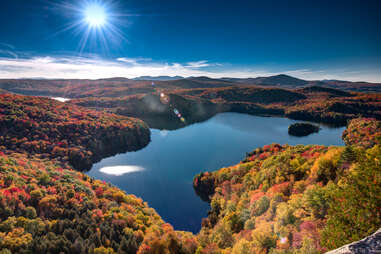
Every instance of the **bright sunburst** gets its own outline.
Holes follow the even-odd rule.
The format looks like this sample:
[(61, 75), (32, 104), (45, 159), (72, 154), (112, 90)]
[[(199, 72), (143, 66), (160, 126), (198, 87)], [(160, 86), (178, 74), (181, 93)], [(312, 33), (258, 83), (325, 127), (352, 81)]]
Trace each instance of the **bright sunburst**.
[(88, 24), (92, 27), (100, 27), (104, 25), (106, 21), (107, 17), (104, 7), (101, 6), (101, 5), (94, 3), (95, 4), (91, 4), (86, 8), (85, 13), (85, 19)]
[(70, 30), (72, 30), (74, 35), (80, 38), (78, 48), (80, 54), (84, 51), (90, 52), (101, 51), (107, 53), (111, 45), (114, 46), (118, 45), (127, 40), (125, 37), (122, 29), (128, 25), (128, 21), (127, 17), (132, 15), (125, 11), (121, 12), (115, 12), (121, 10), (115, 1), (111, 0), (77, 0), (73, 3), (66, 1), (54, 4), (55, 7), (72, 18), (64, 28), (56, 33), (57, 34)]

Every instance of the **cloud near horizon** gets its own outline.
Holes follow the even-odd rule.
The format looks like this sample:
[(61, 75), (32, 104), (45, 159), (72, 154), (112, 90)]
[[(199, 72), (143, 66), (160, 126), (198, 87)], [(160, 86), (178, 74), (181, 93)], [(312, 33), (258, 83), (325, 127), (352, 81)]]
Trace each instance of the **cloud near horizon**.
[(355, 81), (381, 82), (381, 75), (370, 75), (366, 73), (349, 71), (345, 71), (338, 73), (329, 72), (320, 70), (301, 69), (272, 71), (260, 70), (246, 67), (242, 68), (232, 68), (220, 63), (212, 63), (206, 60), (195, 61), (182, 64), (178, 63), (156, 62), (148, 58), (129, 58), (125, 57), (109, 60), (99, 58), (77, 57), (66, 56), (60, 57), (51, 57), (47, 56), (41, 57), (35, 57), (29, 58), (12, 58), (4, 57), (0, 58), (0, 79), (7, 79), (34, 78), (57, 79), (95, 79), (117, 77), (121, 77), (132, 78), (142, 76), (181, 76), (185, 77), (194, 76), (207, 76), (213, 78), (229, 77), (236, 78), (244, 78), (275, 75), (282, 73), (309, 80), (334, 79), (341, 79)]

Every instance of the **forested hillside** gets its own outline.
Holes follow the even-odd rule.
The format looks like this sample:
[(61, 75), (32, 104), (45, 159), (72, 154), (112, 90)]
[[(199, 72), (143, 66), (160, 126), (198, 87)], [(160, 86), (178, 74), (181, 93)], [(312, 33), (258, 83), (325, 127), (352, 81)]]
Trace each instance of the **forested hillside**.
[(99, 180), (94, 180), (82, 173), (69, 169), (65, 169), (49, 159), (30, 158), (23, 154), (15, 154), (7, 155), (0, 153), (0, 253), (92, 253), (97, 254), (104, 253), (194, 253), (197, 243), (193, 235), (185, 232), (175, 232), (171, 226), (165, 223), (156, 212), (140, 199), (132, 195), (127, 195), (119, 189)]
[(379, 144), (381, 133), (380, 122), (373, 119), (356, 119), (351, 121), (343, 136), (348, 146), (342, 147), (329, 147), (313, 145), (302, 145), (294, 146), (274, 144), (255, 149), (239, 164), (213, 172), (204, 172), (194, 178), (194, 187), (201, 197), (210, 201), (211, 207), (208, 218), (202, 222), (202, 229), (198, 237), (200, 253), (320, 253), (360, 239), (374, 232), (381, 227), (381, 169), (381, 148)]
[[(141, 120), (104, 112), (106, 102), (112, 108), (115, 103), (122, 108), (129, 104), (121, 100), (103, 100), (104, 106), (97, 108), (98, 100), (93, 100), (89, 106), (97, 111), (74, 105), (55, 101), (48, 98), (3, 94), (0, 98), (0, 253), (137, 253), (141, 254), (170, 253), (224, 254), (267, 253), (320, 253), (360, 239), (376, 231), (381, 225), (381, 172), (380, 121), (373, 118), (357, 118), (352, 120), (343, 134), (346, 147), (328, 147), (316, 145), (298, 146), (271, 144), (248, 153), (243, 161), (236, 165), (211, 172), (204, 172), (194, 177), (194, 186), (197, 193), (211, 204), (209, 215), (202, 222), (202, 229), (196, 236), (188, 232), (178, 232), (164, 222), (156, 212), (140, 199), (106, 183), (91, 178), (78, 171), (87, 169), (94, 161), (117, 152), (137, 149), (149, 143), (149, 129)], [(379, 95), (343, 94), (329, 90), (311, 89), (303, 92), (301, 97), (295, 92), (252, 88), (249, 93), (246, 89), (239, 89), (239, 98), (249, 104), (251, 100), (256, 100), (255, 90), (263, 96), (263, 108), (268, 109), (269, 105), (278, 109), (305, 100), (318, 100), (325, 98), (368, 105), (360, 107), (364, 114), (379, 114), (368, 107), (379, 107)], [(186, 90), (171, 94), (136, 97), (137, 106), (146, 100), (163, 106), (163, 114), (170, 113), (179, 105), (186, 110), (184, 117), (191, 116), (193, 110), (199, 110), (200, 114), (209, 106), (215, 113), (226, 109), (232, 90), (225, 88), (192, 90), (193, 96)], [(349, 118), (355, 118), (356, 114), (341, 110)], [(329, 109), (331, 102), (323, 102), (318, 103)], [(273, 97), (267, 102), (266, 94)], [(202, 104), (192, 104), (193, 100)], [(285, 99), (283, 93), (289, 93)]]
[(92, 163), (104, 157), (129, 150), (136, 150), (145, 146), (150, 139), (148, 126), (141, 120), (100, 112), (93, 111), (88, 109), (56, 101), (49, 98), (3, 94), (0, 98), (0, 147), (3, 152), (21, 152), (42, 157), (57, 158), (64, 162), (70, 162), (75, 169), (85, 170), (90, 168)]
[[(164, 81), (134, 80), (123, 78), (117, 78), (93, 80), (0, 80), (0, 89), (16, 93), (31, 95), (57, 96), (74, 99), (68, 103), (132, 117), (137, 117), (146, 120), (151, 127), (164, 128), (147, 119), (154, 117), (171, 123), (171, 129), (207, 119), (219, 112), (235, 112), (259, 115), (272, 115), (283, 116), (298, 120), (306, 120), (344, 126), (351, 119), (361, 117), (369, 117), (381, 119), (381, 99), (379, 93), (366, 93), (369, 83), (364, 84), (367, 88), (362, 91), (360, 83), (333, 81), (308, 82), (284, 75), (269, 77), (254, 79), (214, 79), (206, 77), (195, 77)], [(186, 123), (176, 116), (175, 109), (185, 118)], [(377, 91), (379, 84), (371, 84)], [(329, 86), (333, 82), (341, 85), (335, 86)]]
[(381, 141), (380, 137), (381, 127), (381, 121), (377, 121), (371, 118), (358, 118), (360, 119), (355, 119), (350, 122), (347, 129), (343, 133), (343, 139), (347, 146), (360, 146), (366, 148), (370, 148), (377, 144), (380, 145)]
[(380, 93), (381, 89), (381, 83), (355, 82), (340, 80), (304, 80), (283, 74), (265, 77), (249, 78), (221, 78), (221, 79), (205, 77), (206, 76), (183, 78), (185, 77), (150, 77), (150, 76), (131, 79), (121, 77), (92, 80), (88, 79), (58, 79), (52, 80), (40, 79), (0, 79), (0, 88), (12, 92), (28, 95), (36, 95), (57, 96), (75, 98), (79, 98), (92, 96), (103, 97), (108, 97), (123, 96), (152, 91), (152, 81), (157, 87), (166, 88), (173, 90), (181, 89), (231, 87), (250, 86), (273, 87), (287, 89), (295, 89), (312, 86), (338, 89), (353, 92)]
[(381, 254), (381, 0), (277, 0), (0, 0), (0, 254)]
[(155, 87), (152, 92), (127, 96), (113, 97), (87, 97), (70, 101), (70, 103), (91, 108), (144, 119), (148, 116), (154, 116), (178, 123), (178, 128), (184, 125), (172, 110), (177, 109), (184, 117), (188, 124), (204, 120), (220, 112), (236, 112), (257, 115), (273, 115), (282, 116), (298, 120), (305, 120), (345, 126), (348, 120), (360, 117), (370, 117), (381, 119), (381, 98), (379, 94), (352, 93), (334, 89), (314, 86), (297, 90), (289, 90), (277, 88), (270, 88), (235, 86), (231, 87), (182, 89), (166, 89)]
[(91, 110), (45, 98), (5, 94), (0, 96), (0, 217), (0, 253), (166, 253), (194, 253), (197, 246), (196, 238), (190, 233), (174, 231), (172, 227), (164, 222), (156, 212), (140, 199), (126, 194), (119, 189), (99, 180), (95, 180), (70, 168), (74, 166), (80, 171), (88, 169), (94, 161), (114, 153), (141, 148), (149, 142), (149, 130), (145, 123), (140, 120)]

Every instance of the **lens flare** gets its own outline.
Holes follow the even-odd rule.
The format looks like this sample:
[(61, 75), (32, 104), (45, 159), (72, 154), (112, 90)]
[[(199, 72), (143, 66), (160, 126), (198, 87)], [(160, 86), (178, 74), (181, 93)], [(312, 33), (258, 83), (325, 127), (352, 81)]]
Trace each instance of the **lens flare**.
[(163, 93), (160, 93), (160, 99), (161, 103), (166, 104), (168, 104), (170, 100), (170, 97)]

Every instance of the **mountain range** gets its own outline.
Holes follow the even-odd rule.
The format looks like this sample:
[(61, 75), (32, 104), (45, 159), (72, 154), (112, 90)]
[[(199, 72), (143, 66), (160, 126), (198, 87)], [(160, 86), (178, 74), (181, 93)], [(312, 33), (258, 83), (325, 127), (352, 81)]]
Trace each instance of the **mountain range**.
[(205, 88), (238, 87), (249, 87), (253, 86), (260, 87), (272, 87), (288, 89), (296, 89), (308, 87), (321, 87), (338, 89), (349, 92), (358, 92), (373, 93), (381, 92), (381, 83), (357, 82), (337, 80), (315, 80), (309, 81), (283, 74), (273, 76), (252, 78), (212, 78), (204, 76), (196, 77), (186, 77), (176, 76), (172, 77), (168, 76), (143, 76), (132, 79), (121, 77), (108, 78), (95, 80), (89, 79), (0, 79), (0, 91), (18, 93), (26, 95), (35, 95), (58, 96), (72, 98), (76, 98), (90, 96), (97, 96), (94, 92), (96, 87), (98, 91), (107, 89), (116, 92), (115, 88), (119, 87), (118, 96), (128, 95), (151, 91), (154, 87), (173, 90), (174, 89), (192, 89)]
[(339, 80), (305, 80), (284, 74), (275, 75), (266, 77), (246, 78), (235, 78), (225, 77), (218, 79), (206, 77), (202, 76), (202, 77), (160, 76), (142, 76), (134, 78), (133, 80), (140, 81), (176, 81), (176, 83), (184, 83), (185, 87), (183, 88), (195, 88), (195, 85), (190, 84), (191, 82), (200, 83), (198, 82), (213, 84), (218, 87), (229, 85), (250, 85), (271, 86), (275, 86), (287, 88), (296, 88), (310, 86), (321, 86), (351, 91), (374, 92), (381, 91), (381, 83), (373, 83), (362, 81), (358, 82)]
[(173, 80), (184, 79), (184, 77), (180, 76), (140, 76), (132, 79), (137, 80), (139, 81), (142, 80), (162, 81), (166, 81)]

